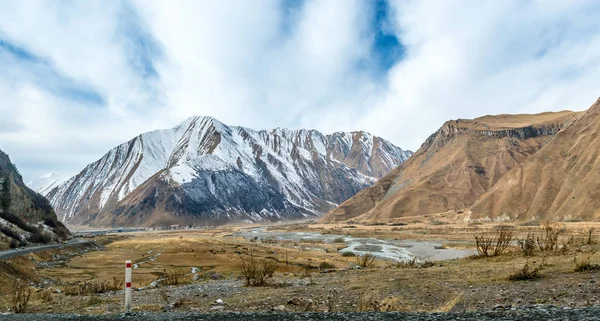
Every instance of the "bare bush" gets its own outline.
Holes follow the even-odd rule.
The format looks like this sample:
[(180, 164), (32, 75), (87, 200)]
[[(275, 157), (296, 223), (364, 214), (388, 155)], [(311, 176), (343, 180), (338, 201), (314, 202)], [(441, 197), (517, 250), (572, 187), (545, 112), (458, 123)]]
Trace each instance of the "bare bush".
[(241, 258), (240, 269), (241, 273), (245, 280), (245, 284), (248, 286), (262, 286), (267, 284), (268, 279), (272, 278), (277, 268), (277, 263), (273, 261), (265, 260), (259, 261), (253, 257), (247, 259)]
[(163, 270), (163, 280), (162, 284), (167, 285), (177, 285), (186, 284), (191, 282), (191, 276), (186, 269), (177, 269), (167, 269)]
[(524, 256), (533, 256), (536, 248), (536, 243), (535, 238), (536, 240), (534, 233), (530, 232), (528, 232), (527, 236), (523, 239), (522, 240), (517, 238), (517, 242), (519, 246), (522, 251)]
[(585, 243), (589, 245), (591, 245), (595, 243), (593, 238), (593, 234), (595, 230), (593, 227), (588, 227), (584, 230), (585, 236)]
[(12, 311), (15, 313), (25, 313), (26, 311), (33, 292), (31, 287), (25, 281), (18, 279), (13, 279), (10, 284), (10, 293), (8, 294), (8, 298), (11, 305)]
[(369, 252), (357, 257), (357, 261), (358, 265), (362, 268), (366, 268), (374, 266), (375, 256), (371, 253)]
[(535, 268), (533, 268), (528, 264), (530, 263), (526, 263), (522, 268), (508, 276), (508, 280), (511, 281), (518, 281), (535, 280), (543, 277), (542, 273), (541, 275), (542, 266), (539, 266)]
[(550, 252), (559, 250), (559, 237), (565, 232), (564, 228), (563, 228), (556, 224), (552, 224), (546, 221), (541, 227), (540, 234), (536, 238), (537, 244), (540, 251), (545, 252)]
[(67, 295), (77, 295), (98, 294), (121, 290), (123, 289), (123, 282), (114, 276), (112, 282), (108, 281), (96, 280), (88, 281), (84, 282), (72, 283), (68, 285), (64, 288), (64, 293)]
[(490, 235), (475, 235), (475, 241), (476, 245), (479, 256), (497, 256), (502, 254), (507, 249), (511, 242), (514, 234), (512, 231), (507, 228), (501, 228), (496, 230), (494, 234)]

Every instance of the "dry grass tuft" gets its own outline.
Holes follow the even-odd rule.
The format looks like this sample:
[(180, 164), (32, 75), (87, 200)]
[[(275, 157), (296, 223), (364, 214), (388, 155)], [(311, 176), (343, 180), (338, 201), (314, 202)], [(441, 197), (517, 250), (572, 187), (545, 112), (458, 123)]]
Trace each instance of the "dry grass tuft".
[(458, 303), (462, 301), (463, 297), (463, 293), (459, 293), (443, 304), (433, 312), (439, 312), (446, 313), (451, 311)]
[(365, 295), (360, 298), (357, 305), (356, 312), (386, 312), (401, 311), (402, 309), (400, 298), (391, 296), (379, 300), (374, 293), (370, 293)]
[(123, 288), (123, 281), (117, 278), (118, 277), (113, 277), (113, 282), (105, 281), (89, 281), (81, 283), (74, 283), (70, 284), (64, 288), (64, 293), (67, 295), (76, 295), (97, 294), (106, 293), (106, 292), (122, 290)]
[(581, 261), (578, 261), (576, 257), (574, 259), (574, 263), (575, 267), (574, 268), (574, 272), (589, 272), (600, 271), (600, 265), (596, 264), (592, 264), (589, 257)]
[(25, 281), (18, 279), (13, 279), (10, 284), (10, 291), (8, 297), (13, 313), (25, 313), (27, 309), (30, 300), (33, 292), (31, 287)]
[(172, 268), (174, 269), (167, 269), (163, 270), (163, 280), (162, 284), (170, 286), (171, 285), (178, 285), (190, 283), (192, 279), (192, 277), (187, 269), (182, 268), (178, 269)]
[(508, 276), (508, 280), (511, 281), (521, 281), (534, 280), (539, 279), (543, 277), (542, 273), (541, 275), (542, 266), (539, 266), (535, 268), (530, 267), (530, 266), (527, 262), (522, 268), (512, 274)]

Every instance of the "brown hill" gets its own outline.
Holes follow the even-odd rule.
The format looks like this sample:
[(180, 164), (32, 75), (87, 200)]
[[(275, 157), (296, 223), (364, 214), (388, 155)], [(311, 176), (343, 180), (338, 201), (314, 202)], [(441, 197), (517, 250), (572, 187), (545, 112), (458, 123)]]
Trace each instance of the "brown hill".
[(550, 142), (534, 155), (502, 177), (494, 187), (473, 205), (468, 215), (472, 219), (500, 218), (522, 220), (600, 220), (600, 138), (600, 98), (591, 108), (569, 126), (563, 130)]
[(581, 114), (569, 111), (551, 112), (533, 115), (506, 115), (486, 116), (470, 120), (454, 120), (446, 122), (437, 132), (430, 136), (416, 153), (408, 160), (371, 187), (364, 190), (324, 216), (322, 223), (352, 219), (371, 222), (380, 221), (386, 222), (401, 217), (436, 213), (464, 209), (471, 205), (483, 194), (492, 188), (505, 174), (542, 148), (547, 143), (562, 129), (575, 120)]

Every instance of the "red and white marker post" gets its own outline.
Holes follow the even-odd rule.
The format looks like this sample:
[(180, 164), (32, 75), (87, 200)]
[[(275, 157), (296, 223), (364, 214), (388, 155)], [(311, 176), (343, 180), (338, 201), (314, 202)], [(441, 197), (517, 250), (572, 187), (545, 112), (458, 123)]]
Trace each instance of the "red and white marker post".
[(131, 312), (131, 293), (132, 271), (132, 261), (130, 260), (126, 260), (125, 279), (125, 313), (127, 313)]

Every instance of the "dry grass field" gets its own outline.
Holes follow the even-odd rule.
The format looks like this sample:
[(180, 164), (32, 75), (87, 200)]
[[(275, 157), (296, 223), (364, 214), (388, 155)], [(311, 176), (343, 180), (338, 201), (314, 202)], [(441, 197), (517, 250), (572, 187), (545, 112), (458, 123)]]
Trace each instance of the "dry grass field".
[[(473, 225), (453, 223), (436, 217), (402, 225), (368, 226), (344, 224), (294, 224), (269, 226), (267, 230), (315, 232), (326, 234), (376, 237), (380, 239), (443, 240), (447, 246), (475, 249), (474, 236), (497, 238), (499, 229), (510, 231), (512, 238), (504, 253), (423, 264), (399, 264), (389, 261), (375, 260), (372, 266), (360, 269), (350, 268), (358, 264), (356, 257), (344, 256), (337, 250), (345, 246), (342, 242), (325, 243), (310, 241), (278, 241), (266, 239), (251, 240), (232, 236), (241, 227), (230, 227), (206, 230), (156, 231), (107, 236), (100, 240), (103, 249), (78, 248), (48, 251), (23, 256), (0, 262), (0, 287), (4, 293), (10, 293), (15, 285), (11, 280), (17, 277), (32, 285), (32, 293), (27, 312), (59, 312), (100, 313), (118, 312), (122, 309), (124, 261), (130, 258), (136, 266), (133, 273), (134, 309), (153, 311), (174, 310), (179, 311), (245, 311), (281, 309), (288, 311), (431, 311), (465, 310), (493, 307), (497, 305), (550, 304), (570, 306), (583, 306), (600, 303), (600, 252), (600, 224), (574, 222), (551, 226), (557, 234), (555, 248), (543, 251), (537, 244), (547, 244), (545, 230), (538, 226), (501, 225), (492, 223)], [(272, 262), (277, 270), (264, 286), (245, 286), (241, 268), (242, 258), (248, 263), (253, 257), (259, 266), (263, 262)], [(517, 241), (527, 240), (527, 233), (534, 233), (534, 251), (527, 257)], [(8, 296), (3, 296), (0, 306), (9, 311), (12, 305)], [(526, 281), (511, 281), (508, 277), (522, 273)], [(219, 299), (223, 300), (222, 305), (214, 302)]]

